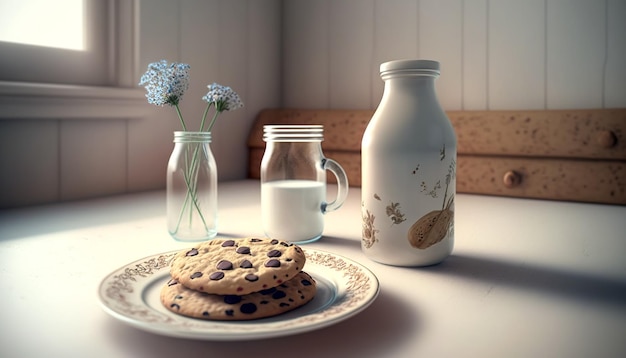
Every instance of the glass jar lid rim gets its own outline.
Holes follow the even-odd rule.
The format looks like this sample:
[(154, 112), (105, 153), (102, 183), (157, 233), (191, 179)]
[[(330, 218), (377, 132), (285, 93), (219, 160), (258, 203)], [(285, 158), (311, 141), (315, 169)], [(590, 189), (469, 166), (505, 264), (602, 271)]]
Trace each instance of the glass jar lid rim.
[(267, 125), (264, 125), (264, 129), (265, 131), (270, 130), (323, 130), (323, 125), (311, 124), (312, 125), (306, 124), (271, 124)]
[(323, 125), (291, 125), (264, 125), (263, 131), (264, 129), (263, 139), (266, 141), (319, 141), (323, 140)]
[(211, 132), (207, 132), (185, 131), (174, 131), (174, 142), (210, 142), (212, 138)]

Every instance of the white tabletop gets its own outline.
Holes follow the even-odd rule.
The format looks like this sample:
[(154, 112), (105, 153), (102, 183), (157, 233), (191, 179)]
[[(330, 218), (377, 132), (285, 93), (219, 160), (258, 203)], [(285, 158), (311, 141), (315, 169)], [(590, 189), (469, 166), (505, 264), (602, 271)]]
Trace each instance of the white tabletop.
[[(626, 357), (626, 207), (490, 197), (459, 194), (456, 198), (455, 247), (452, 255), (440, 265), (423, 268), (405, 268), (382, 265), (366, 258), (360, 249), (361, 225), (359, 188), (351, 188), (348, 200), (339, 211), (327, 214), (325, 236), (318, 242), (304, 246), (339, 254), (361, 263), (377, 275), (382, 292), (371, 306), (352, 318), (327, 328), (288, 337), (237, 342), (218, 342), (165, 337), (133, 328), (106, 314), (99, 304), (97, 292), (101, 280), (115, 269), (146, 256), (192, 246), (171, 240), (164, 226), (165, 199), (162, 191), (12, 210), (0, 212), (0, 357), (246, 357), (284, 357)], [(248, 180), (220, 184), (220, 233), (231, 236), (261, 236), (259, 181)]]

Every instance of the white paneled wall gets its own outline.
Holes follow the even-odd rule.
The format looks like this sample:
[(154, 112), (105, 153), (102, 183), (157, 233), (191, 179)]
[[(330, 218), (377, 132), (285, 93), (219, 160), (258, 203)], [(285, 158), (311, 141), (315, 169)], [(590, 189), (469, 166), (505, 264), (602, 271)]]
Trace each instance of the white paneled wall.
[(606, 42), (605, 51), (606, 55), (604, 77), (603, 102), (605, 107), (622, 107), (626, 106), (626, 22), (626, 1), (620, 0), (611, 0), (607, 2), (606, 16), (607, 20), (605, 24), (606, 34)]
[[(377, 70), (381, 62), (403, 58), (431, 58), (441, 62), (442, 74), (436, 84), (441, 103), (448, 110), (596, 108), (626, 107), (626, 0), (224, 0), (139, 0), (139, 67), (132, 83), (136, 83), (149, 62), (164, 59), (189, 63), (192, 67), (190, 88), (182, 103), (182, 110), (190, 128), (197, 128), (204, 106), (200, 99), (206, 92), (206, 85), (216, 82), (233, 87), (246, 103), (244, 108), (222, 116), (214, 129), (213, 146), (221, 180), (246, 178), (247, 159), (246, 138), (256, 114), (263, 108), (274, 107), (373, 109), (379, 102), (384, 87)], [(107, 118), (106, 112), (98, 119), (0, 119), (0, 208), (162, 188), (165, 184), (165, 167), (172, 148), (172, 132), (181, 128), (173, 108), (149, 106), (146, 101), (147, 116), (129, 119)]]
[[(607, 53), (607, 4), (602, 1), (597, 2), (584, 0), (560, 0), (547, 2), (546, 11), (546, 45), (548, 49), (546, 56), (546, 107), (551, 108), (598, 108), (604, 106), (603, 92), (605, 91), (604, 78), (604, 64)], [(626, 43), (626, 32), (622, 32), (622, 38)]]
[[(242, 97), (245, 107), (236, 111), (223, 113), (214, 129), (213, 149), (218, 163), (220, 180), (245, 178), (247, 174), (247, 152), (245, 146), (249, 129), (258, 111), (264, 107), (280, 107), (281, 21), (281, 0), (140, 0), (139, 5), (139, 62), (135, 77), (130, 83), (137, 83), (148, 63), (162, 59), (185, 62), (191, 65), (191, 84), (181, 106), (189, 128), (198, 128), (205, 102), (200, 101), (210, 83), (216, 82), (233, 87)], [(0, 209), (11, 207), (145, 190), (164, 188), (167, 161), (172, 150), (173, 131), (181, 129), (173, 108), (151, 106), (145, 101), (147, 116), (140, 118), (107, 118), (107, 113), (101, 113), (101, 119), (72, 119), (56, 118), (34, 119), (0, 119)]]
[(442, 75), (436, 83), (440, 101), (446, 110), (597, 108), (626, 107), (626, 0), (491, 0), (290, 0), (283, 3), (284, 28), (283, 105), (287, 107), (375, 109), (382, 95), (383, 84), (378, 75), (378, 66), (386, 60), (408, 58), (426, 58), (441, 61)]

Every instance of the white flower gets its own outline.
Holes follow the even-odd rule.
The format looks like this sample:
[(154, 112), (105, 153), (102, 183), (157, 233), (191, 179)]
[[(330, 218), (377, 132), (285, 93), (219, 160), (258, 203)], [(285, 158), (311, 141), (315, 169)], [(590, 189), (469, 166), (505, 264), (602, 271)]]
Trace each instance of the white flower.
[(145, 86), (147, 92), (146, 96), (149, 103), (161, 106), (165, 105), (176, 106), (182, 98), (184, 93), (189, 88), (189, 72), (190, 66), (187, 64), (174, 62), (170, 64), (165, 60), (152, 63), (148, 65), (148, 70), (141, 78), (139, 85)]
[(243, 107), (243, 104), (238, 94), (233, 90), (229, 87), (225, 86), (215, 83), (207, 86), (209, 90), (207, 94), (201, 99), (210, 104), (214, 104), (218, 112), (233, 110)]
[[(189, 86), (189, 76), (190, 64), (172, 62), (170, 65), (165, 59), (158, 62), (150, 63), (147, 70), (141, 78), (139, 84), (145, 87), (147, 91), (146, 97), (149, 103), (160, 106), (169, 105), (174, 107), (181, 123), (183, 131), (187, 131), (186, 125), (179, 107), (179, 103)], [(244, 106), (238, 94), (229, 87), (214, 83), (208, 86), (209, 92), (201, 99), (208, 103), (201, 118), (200, 131), (205, 131), (205, 121), (211, 106), (215, 105), (215, 112), (211, 121), (206, 129), (209, 133), (221, 112), (235, 110)]]

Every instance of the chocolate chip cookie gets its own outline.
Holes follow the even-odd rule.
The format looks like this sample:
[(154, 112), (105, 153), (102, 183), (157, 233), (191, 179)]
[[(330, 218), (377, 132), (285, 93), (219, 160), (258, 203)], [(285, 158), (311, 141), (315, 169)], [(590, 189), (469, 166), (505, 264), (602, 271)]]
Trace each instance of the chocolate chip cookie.
[(299, 272), (292, 278), (274, 287), (245, 295), (219, 295), (196, 291), (185, 287), (175, 279), (171, 279), (161, 290), (160, 298), (163, 305), (172, 312), (190, 317), (213, 320), (248, 320), (274, 316), (292, 310), (305, 304), (312, 300), (316, 291), (316, 283), (312, 277), (304, 272)]
[(295, 277), (303, 268), (306, 260), (305, 255), (299, 246), (282, 241), (266, 238), (242, 238), (240, 239), (216, 239), (198, 244), (193, 248), (178, 253), (174, 258), (171, 264), (170, 274), (173, 279), (190, 289), (211, 294), (228, 295), (243, 295), (275, 287)]

